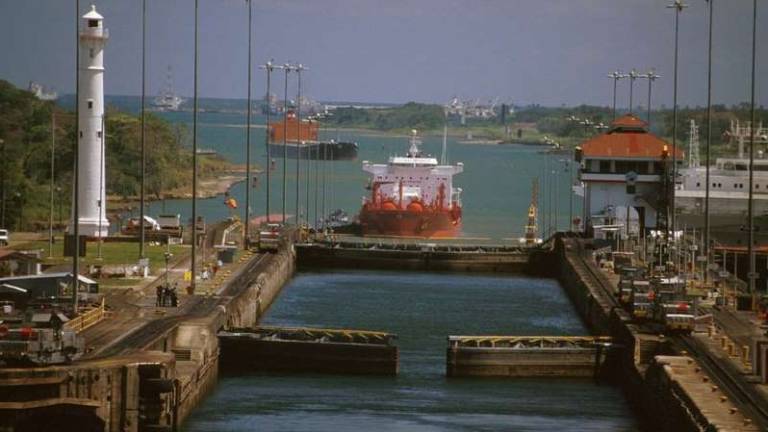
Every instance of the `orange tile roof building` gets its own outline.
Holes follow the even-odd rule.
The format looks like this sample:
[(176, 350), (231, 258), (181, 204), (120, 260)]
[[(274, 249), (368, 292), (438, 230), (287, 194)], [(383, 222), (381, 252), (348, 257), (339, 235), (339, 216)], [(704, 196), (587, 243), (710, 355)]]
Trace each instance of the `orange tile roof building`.
[(605, 230), (607, 239), (618, 236), (636, 235), (657, 226), (658, 209), (664, 204), (663, 185), (665, 166), (671, 159), (674, 150), (680, 166), (685, 154), (679, 149), (674, 149), (667, 142), (648, 132), (647, 124), (632, 114), (627, 114), (615, 120), (608, 131), (585, 141), (582, 146), (580, 179), (583, 185), (584, 207), (587, 229), (595, 229), (596, 237), (601, 237), (597, 231), (601, 229)]

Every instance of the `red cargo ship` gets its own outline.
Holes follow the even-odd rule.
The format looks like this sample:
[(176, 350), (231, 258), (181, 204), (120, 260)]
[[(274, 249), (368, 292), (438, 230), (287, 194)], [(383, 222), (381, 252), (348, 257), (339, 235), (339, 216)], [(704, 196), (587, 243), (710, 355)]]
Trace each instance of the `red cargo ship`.
[(420, 142), (414, 129), (410, 142), (410, 148), (406, 156), (391, 156), (387, 164), (372, 164), (367, 161), (363, 161), (363, 170), (371, 174), (370, 184), (371, 196), (365, 199), (359, 217), (362, 233), (367, 236), (388, 236), (434, 238), (455, 237), (460, 233), (462, 212), (460, 193), (462, 189), (453, 187), (452, 178), (463, 171), (463, 163), (453, 165), (439, 164), (436, 158), (429, 155), (423, 155), (419, 148)]

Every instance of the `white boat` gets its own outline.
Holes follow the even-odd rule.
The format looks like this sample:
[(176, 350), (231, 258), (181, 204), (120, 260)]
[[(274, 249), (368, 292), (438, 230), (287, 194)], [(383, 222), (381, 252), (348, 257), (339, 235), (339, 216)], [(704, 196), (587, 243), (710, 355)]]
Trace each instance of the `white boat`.
[(183, 98), (175, 94), (172, 87), (172, 74), (170, 66), (169, 66), (167, 74), (166, 85), (154, 99), (152, 103), (152, 106), (159, 111), (178, 111), (184, 100)]
[(57, 100), (58, 96), (57, 92), (53, 90), (46, 91), (46, 88), (42, 85), (33, 81), (30, 81), (28, 89), (31, 92), (39, 99), (45, 101), (52, 101)]
[[(731, 128), (726, 134), (738, 140), (739, 156), (734, 158), (717, 158), (710, 168), (709, 179), (709, 196), (710, 224), (713, 230), (724, 232), (743, 233), (743, 229), (747, 224), (749, 188), (749, 159), (744, 154), (744, 141), (751, 136), (750, 126), (732, 122)], [(706, 167), (698, 164), (697, 145), (692, 145), (691, 151), (692, 161), (689, 167), (681, 169), (675, 190), (675, 202), (681, 221), (689, 227), (702, 227), (704, 223), (706, 191)], [(754, 162), (753, 183), (753, 216), (759, 221), (768, 217), (768, 160), (765, 153), (756, 149)], [(765, 128), (760, 125), (755, 131), (756, 145), (764, 146), (768, 141)]]
[[(714, 166), (710, 168), (710, 196), (709, 205), (711, 214), (717, 216), (741, 216), (746, 217), (749, 188), (749, 160), (737, 158), (717, 158)], [(676, 206), (681, 213), (704, 214), (706, 191), (706, 167), (682, 168), (680, 181), (675, 192)], [(753, 200), (756, 216), (768, 214), (768, 159), (756, 159), (754, 163), (753, 190)]]

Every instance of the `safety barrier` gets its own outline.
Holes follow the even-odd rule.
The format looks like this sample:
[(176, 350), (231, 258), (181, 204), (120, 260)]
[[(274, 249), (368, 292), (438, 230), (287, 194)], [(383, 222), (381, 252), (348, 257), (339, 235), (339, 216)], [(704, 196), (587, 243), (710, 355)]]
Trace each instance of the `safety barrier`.
[(76, 317), (64, 324), (64, 328), (72, 330), (79, 333), (96, 324), (105, 318), (108, 313), (105, 307), (105, 300), (102, 298), (100, 306), (89, 310), (80, 314)]

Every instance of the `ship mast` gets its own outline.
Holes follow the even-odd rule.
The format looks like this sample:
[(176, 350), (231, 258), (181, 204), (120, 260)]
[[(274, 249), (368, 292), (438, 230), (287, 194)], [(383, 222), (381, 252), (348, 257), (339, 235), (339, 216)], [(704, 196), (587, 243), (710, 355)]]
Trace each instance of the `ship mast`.
[(700, 161), (699, 138), (699, 129), (694, 119), (690, 119), (689, 146), (690, 157), (689, 162), (689, 167), (694, 168), (700, 167)]
[(442, 165), (446, 165), (447, 163), (447, 120), (445, 124), (444, 122), (443, 138), (442, 145), (442, 151), (440, 163)]

